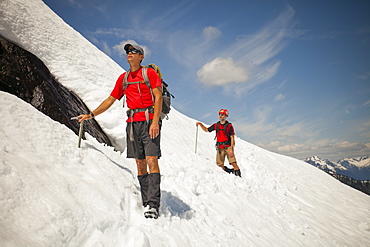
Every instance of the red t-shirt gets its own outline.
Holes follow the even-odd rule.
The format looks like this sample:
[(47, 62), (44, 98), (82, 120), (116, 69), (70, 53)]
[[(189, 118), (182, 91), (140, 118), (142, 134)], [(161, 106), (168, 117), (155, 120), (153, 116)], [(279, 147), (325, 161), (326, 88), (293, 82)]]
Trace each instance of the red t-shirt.
[[(145, 83), (142, 74), (142, 67), (140, 69), (134, 72), (130, 72), (127, 79), (128, 82), (140, 82), (142, 83), (128, 84), (125, 92), (122, 85), (125, 73), (121, 74), (117, 80), (114, 88), (110, 95), (115, 98), (120, 100), (126, 94), (126, 103), (128, 108), (132, 109), (147, 108), (154, 105), (153, 99), (150, 90)], [(160, 78), (153, 68), (148, 68), (147, 72), (151, 87), (153, 89), (157, 87), (162, 87), (162, 82)], [(139, 112), (133, 115), (133, 122), (146, 121), (145, 112)], [(148, 118), (152, 119), (154, 114), (150, 113)], [(131, 122), (131, 118), (127, 118), (127, 122)]]

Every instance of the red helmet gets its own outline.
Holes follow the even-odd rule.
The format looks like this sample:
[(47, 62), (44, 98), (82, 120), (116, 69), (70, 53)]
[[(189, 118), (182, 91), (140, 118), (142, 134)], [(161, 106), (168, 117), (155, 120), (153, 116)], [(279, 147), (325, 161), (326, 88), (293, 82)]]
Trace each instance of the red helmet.
[(219, 115), (222, 114), (226, 115), (226, 116), (230, 115), (228, 113), (228, 110), (226, 109), (222, 109), (219, 111)]

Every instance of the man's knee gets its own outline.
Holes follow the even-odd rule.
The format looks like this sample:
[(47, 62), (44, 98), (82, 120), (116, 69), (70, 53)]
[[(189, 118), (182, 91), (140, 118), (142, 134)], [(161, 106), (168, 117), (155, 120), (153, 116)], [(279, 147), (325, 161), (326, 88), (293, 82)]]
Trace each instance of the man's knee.
[(146, 157), (147, 165), (148, 163), (150, 173), (160, 173), (160, 171), (158, 163), (158, 156), (148, 156)]
[(138, 171), (138, 175), (143, 175), (148, 173), (147, 168), (147, 161), (144, 159), (136, 159), (136, 162)]

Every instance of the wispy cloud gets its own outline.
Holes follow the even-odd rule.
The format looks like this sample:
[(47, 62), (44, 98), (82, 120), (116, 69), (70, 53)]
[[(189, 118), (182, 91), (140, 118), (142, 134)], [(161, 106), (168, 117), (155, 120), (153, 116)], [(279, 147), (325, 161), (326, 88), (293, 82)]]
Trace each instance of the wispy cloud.
[[(352, 142), (346, 140), (334, 139), (324, 139), (320, 138), (323, 131), (320, 121), (298, 121), (295, 119), (286, 119), (283, 121), (270, 121), (271, 114), (274, 110), (274, 106), (263, 106), (253, 112), (253, 116), (249, 119), (239, 119), (233, 123), (238, 131), (238, 136), (243, 136), (243, 139), (247, 140), (261, 147), (281, 154), (303, 159), (315, 155), (335, 161), (345, 157), (349, 154), (353, 156), (361, 156), (370, 154), (370, 143)], [(365, 121), (358, 130), (359, 135), (369, 140), (370, 138), (370, 130), (369, 132), (370, 121)]]
[(274, 105), (263, 105), (254, 109), (252, 115), (247, 118), (239, 118), (233, 123), (241, 136), (244, 136), (246, 140), (253, 140), (253, 142), (257, 143), (263, 140), (264, 143), (277, 140), (288, 143), (305, 140), (319, 136), (321, 130), (319, 121), (306, 121), (302, 120), (300, 121), (294, 118), (286, 116), (283, 116), (279, 119), (276, 118), (272, 119), (273, 114), (276, 109)]
[(68, 3), (75, 7), (80, 8), (82, 8), (82, 4), (81, 4), (76, 0), (68, 0)]
[(350, 34), (349, 32), (343, 31), (336, 31), (318, 32), (314, 32), (310, 30), (305, 30), (305, 31), (301, 33), (302, 34), (293, 39), (307, 40), (311, 41), (312, 40), (317, 40), (332, 39), (342, 35)]
[(112, 51), (110, 46), (105, 42), (102, 42), (103, 50), (104, 53), (110, 56), (112, 55)]
[(361, 136), (367, 139), (368, 140), (370, 140), (370, 120), (366, 120), (368, 121), (365, 121), (359, 124), (359, 127), (358, 125), (357, 129), (360, 134), (360, 136)]
[(284, 100), (285, 99), (285, 95), (281, 94), (279, 94), (275, 96), (274, 100), (275, 102)]
[(154, 42), (158, 40), (158, 39), (162, 39), (162, 34), (163, 33), (158, 30), (152, 30), (132, 29), (111, 28), (99, 28), (93, 33), (94, 35), (103, 37), (108, 36), (113, 36), (124, 39), (131, 39), (144, 40)]
[(359, 79), (366, 80), (370, 79), (370, 71), (364, 73), (363, 74), (357, 75), (358, 80)]
[(294, 15), (294, 10), (289, 7), (272, 22), (264, 27), (254, 35), (244, 36), (239, 36), (235, 43), (228, 45), (219, 56), (203, 65), (197, 72), (199, 82), (209, 86), (210, 85), (219, 86), (237, 82), (242, 84), (236, 88), (235, 92), (246, 91), (252, 89), (262, 83), (267, 81), (275, 75), (280, 65), (280, 61), (271, 61), (286, 45), (285, 39), (293, 26), (292, 19)]
[(348, 155), (345, 154), (351, 153), (352, 157), (370, 155), (370, 143), (365, 143), (342, 141), (332, 140), (326, 144), (316, 145), (304, 144), (300, 144), (296, 143), (292, 144), (272, 143), (264, 147), (276, 152), (291, 156), (298, 157), (302, 159), (315, 155), (319, 156), (319, 157), (328, 159), (334, 162), (338, 161), (340, 158), (344, 158)]

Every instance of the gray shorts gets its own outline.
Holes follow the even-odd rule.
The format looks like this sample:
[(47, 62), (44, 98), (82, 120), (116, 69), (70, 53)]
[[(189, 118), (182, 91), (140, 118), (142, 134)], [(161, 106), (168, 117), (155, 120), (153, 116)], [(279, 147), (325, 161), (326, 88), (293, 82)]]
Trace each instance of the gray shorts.
[[(141, 121), (139, 122), (127, 123), (126, 131), (127, 145), (127, 158), (131, 158), (144, 159), (148, 156), (158, 156), (158, 159), (161, 155), (160, 144), (160, 133), (155, 139), (151, 139), (149, 133), (149, 128), (152, 121), (147, 122), (145, 121)], [(130, 135), (131, 125), (133, 125), (133, 136), (134, 140), (130, 142)], [(161, 128), (161, 121), (160, 123), (160, 130)]]

